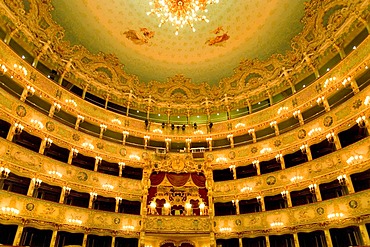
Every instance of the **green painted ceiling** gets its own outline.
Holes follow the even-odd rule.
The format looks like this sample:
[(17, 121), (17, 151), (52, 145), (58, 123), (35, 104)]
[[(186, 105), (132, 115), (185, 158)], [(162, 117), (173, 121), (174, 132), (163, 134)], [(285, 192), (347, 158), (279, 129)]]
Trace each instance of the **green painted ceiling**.
[[(52, 3), (55, 8), (52, 12), (53, 19), (65, 29), (65, 39), (70, 41), (72, 45), (83, 45), (93, 53), (103, 52), (115, 54), (124, 65), (127, 73), (137, 75), (141, 81), (147, 82), (153, 80), (165, 82), (167, 77), (171, 77), (177, 74), (183, 74), (196, 83), (207, 82), (211, 84), (218, 83), (221, 79), (232, 75), (241, 60), (257, 58), (263, 60), (276, 53), (283, 54), (290, 49), (291, 39), (302, 31), (303, 26), (300, 21), (304, 14), (304, 0), (221, 0), (218, 4), (209, 6), (207, 16), (210, 22), (195, 22), (196, 33), (186, 27), (180, 30), (180, 34), (176, 37), (174, 28), (168, 22), (160, 28), (158, 27), (159, 19), (153, 15), (148, 16), (146, 12), (150, 11), (149, 0), (111, 0), (107, 1), (95, 0), (53, 0)], [(140, 33), (140, 28), (145, 28), (156, 33), (146, 44), (137, 44), (126, 38), (125, 31), (134, 30)], [(208, 46), (206, 41), (216, 36), (212, 31), (221, 26), (230, 38), (218, 46)]]

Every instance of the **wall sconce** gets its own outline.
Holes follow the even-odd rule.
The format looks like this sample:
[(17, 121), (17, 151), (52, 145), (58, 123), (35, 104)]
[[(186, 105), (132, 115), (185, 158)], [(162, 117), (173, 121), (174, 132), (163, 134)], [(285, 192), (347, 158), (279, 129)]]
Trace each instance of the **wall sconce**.
[(227, 158), (223, 157), (218, 157), (217, 159), (216, 157), (216, 162), (219, 163), (223, 162), (227, 162)]
[(102, 157), (98, 156), (96, 156), (95, 159), (97, 164), (100, 165), (102, 161)]
[(364, 105), (367, 106), (369, 105), (370, 101), (370, 96), (366, 96), (365, 100), (364, 101)]
[(252, 190), (252, 188), (248, 186), (247, 186), (245, 187), (244, 187), (240, 190), (242, 193), (247, 192), (251, 192)]
[(150, 207), (153, 209), (157, 208), (156, 207), (156, 203), (157, 202), (153, 201), (150, 203)]
[(144, 138), (146, 141), (150, 140), (150, 136), (149, 135), (145, 135)]
[(288, 111), (289, 108), (287, 107), (281, 107), (278, 109), (278, 113), (277, 111), (278, 115), (279, 115), (284, 112)]
[(281, 163), (281, 162), (283, 155), (280, 153), (275, 156), (277, 162), (280, 163)]
[(59, 112), (61, 109), (61, 105), (59, 103), (55, 102), (54, 101), (54, 105), (53, 103), (55, 110), (55, 112)]
[(24, 128), (24, 126), (23, 125), (19, 123), (16, 123), (14, 124), (15, 128), (15, 133), (16, 135), (20, 135), (22, 132)]
[(119, 206), (122, 202), (122, 198), (118, 196), (114, 198), (116, 199), (116, 201), (118, 204)]
[(44, 126), (41, 121), (35, 119), (31, 119), (31, 123), (35, 128), (40, 130), (44, 128)]
[(339, 183), (341, 186), (345, 186), (346, 184), (346, 176), (344, 173), (343, 175), (339, 175), (337, 178), (339, 182)]
[(270, 127), (274, 129), (277, 127), (277, 121), (274, 121), (270, 122)]
[(65, 195), (68, 196), (70, 194), (71, 188), (66, 186), (63, 186), (63, 190), (65, 191)]
[(308, 133), (309, 136), (313, 136), (312, 135), (320, 133), (322, 129), (320, 128), (322, 127), (318, 127), (311, 129)]
[(140, 161), (140, 157), (136, 154), (132, 154), (128, 157), (133, 160)]
[(112, 191), (114, 188), (114, 186), (110, 184), (106, 183), (107, 184), (103, 184), (102, 186), (104, 190), (108, 191)]
[(325, 88), (334, 81), (336, 80), (336, 77), (333, 77), (326, 79), (324, 83), (324, 88)]
[(193, 132), (195, 135), (201, 135), (205, 133), (201, 130), (197, 130)]
[(115, 119), (111, 120), (112, 123), (121, 125), (121, 121), (118, 119)]
[(34, 95), (35, 91), (35, 89), (31, 86), (29, 85), (25, 88), (27, 88), (27, 97), (32, 97)]
[(363, 156), (361, 155), (353, 155), (355, 156), (350, 156), (352, 157), (348, 158), (346, 162), (347, 162), (347, 164), (351, 165), (360, 163), (363, 158)]
[(42, 182), (42, 180), (37, 178), (34, 178), (32, 179), (34, 183), (36, 188), (40, 187)]
[(78, 149), (74, 148), (71, 149), (73, 157), (74, 158), (76, 158), (79, 152)]
[(248, 134), (251, 135), (254, 133), (255, 133), (255, 129), (253, 128), (252, 128), (248, 130)]
[(28, 73), (27, 69), (23, 66), (15, 64), (14, 65), (14, 69), (20, 70), (23, 74), (25, 76), (29, 75), (28, 74)]
[(82, 224), (82, 220), (71, 218), (67, 220), (69, 224), (70, 223), (73, 224), (77, 224), (81, 225)]
[(211, 143), (213, 139), (211, 137), (207, 137), (206, 140), (209, 144), (210, 141)]
[(56, 177), (61, 178), (62, 176), (62, 174), (60, 172), (52, 170), (53, 171), (49, 171), (48, 174), (55, 178)]
[(95, 192), (90, 192), (90, 196), (92, 201), (95, 201), (97, 198), (97, 193)]
[(206, 203), (202, 202), (199, 204), (200, 214), (200, 215), (204, 215), (205, 213), (205, 204)]
[(128, 131), (124, 131), (122, 132), (125, 137), (129, 136), (129, 132)]
[(275, 221), (269, 224), (271, 225), (269, 226), (274, 227), (280, 227), (284, 226), (284, 223), (282, 222)]
[(351, 77), (349, 77), (345, 78), (342, 82), (342, 85), (344, 86), (348, 85), (346, 84), (351, 81)]
[(10, 169), (2, 167), (0, 167), (0, 179), (7, 179), (10, 173)]
[(306, 154), (307, 153), (308, 145), (306, 144), (304, 144), (300, 146), (300, 149), (303, 154)]
[(0, 75), (4, 75), (8, 70), (4, 64), (0, 64)]
[(334, 136), (335, 136), (334, 132), (331, 132), (326, 135), (326, 139), (327, 139), (329, 143), (333, 143), (334, 141)]
[(336, 219), (344, 217), (344, 214), (342, 213), (332, 213), (327, 215), (328, 219)]
[(271, 152), (273, 150), (269, 147), (264, 147), (266, 148), (261, 149), (260, 153), (262, 154), (266, 154)]
[(77, 103), (72, 99), (66, 99), (65, 102), (69, 105), (75, 107), (77, 107)]
[(100, 124), (100, 128), (102, 132), (106, 131), (107, 127), (108, 126), (104, 124)]
[(253, 160), (252, 163), (254, 168), (257, 169), (259, 168), (259, 160)]
[(299, 115), (300, 113), (301, 115), (301, 111), (299, 110), (297, 110), (293, 112), (293, 117), (297, 119)]
[(235, 201), (233, 198), (232, 203), (234, 207), (235, 207), (237, 203), (238, 205), (239, 201), (236, 197)]
[(188, 144), (190, 144), (192, 140), (190, 139), (192, 138), (186, 138), (185, 142)]
[(220, 227), (220, 232), (230, 232), (232, 229), (229, 227), (222, 227), (221, 229)]
[(287, 197), (289, 192), (286, 190), (284, 191), (282, 191), (281, 194), (283, 199), (286, 200), (287, 200)]
[(303, 179), (303, 176), (295, 176), (290, 179), (291, 181), (291, 182), (295, 183)]
[(122, 230), (127, 231), (133, 231), (134, 230), (134, 226), (130, 225), (124, 225), (126, 226), (122, 226)]
[(157, 128), (158, 129), (154, 129), (153, 132), (154, 133), (162, 134), (163, 132), (161, 129)]
[(229, 140), (233, 138), (233, 134), (228, 134), (227, 137), (228, 141), (231, 141)]
[(245, 124), (243, 123), (237, 123), (235, 126), (236, 130), (238, 128), (244, 128), (245, 126)]
[(19, 210), (15, 208), (9, 207), (2, 207), (1, 209), (3, 214), (5, 214), (9, 215), (14, 216), (19, 214)]
[(310, 193), (315, 194), (317, 185), (315, 184), (310, 184), (308, 187), (310, 191)]
[(84, 122), (84, 116), (80, 115), (78, 115), (77, 118), (78, 119), (80, 123)]
[(363, 116), (358, 117), (356, 121), (356, 122), (360, 128), (365, 128), (366, 126), (366, 116), (362, 115)]
[(322, 106), (325, 99), (325, 98), (326, 97), (323, 96), (319, 97), (316, 101), (319, 106)]
[(92, 150), (94, 149), (94, 145), (93, 145), (90, 143), (86, 142), (82, 144), (83, 147), (87, 149)]
[(44, 138), (45, 142), (45, 148), (50, 148), (52, 143), (53, 143), (53, 140), (50, 138)]
[(230, 165), (229, 168), (232, 173), (235, 169), (237, 167), (234, 165)]
[(125, 162), (118, 162), (118, 165), (120, 169), (124, 169), (125, 167)]

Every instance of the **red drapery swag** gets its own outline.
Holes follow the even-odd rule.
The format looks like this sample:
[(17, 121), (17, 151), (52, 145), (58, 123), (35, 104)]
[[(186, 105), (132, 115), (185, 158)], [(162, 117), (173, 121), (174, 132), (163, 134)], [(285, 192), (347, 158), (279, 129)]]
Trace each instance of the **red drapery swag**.
[(180, 174), (170, 173), (158, 172), (160, 173), (153, 173), (150, 177), (151, 182), (151, 186), (157, 186), (162, 183), (166, 176), (168, 180), (173, 186), (177, 187), (181, 187), (185, 185), (187, 181), (191, 178), (195, 185), (199, 187), (204, 188), (205, 186), (206, 179), (203, 174), (191, 173), (184, 173)]

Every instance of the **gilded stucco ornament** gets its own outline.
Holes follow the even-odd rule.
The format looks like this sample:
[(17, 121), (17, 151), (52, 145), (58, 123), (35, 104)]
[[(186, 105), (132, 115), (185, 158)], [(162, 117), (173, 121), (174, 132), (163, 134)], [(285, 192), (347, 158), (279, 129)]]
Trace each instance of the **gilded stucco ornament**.
[[(2, 9), (7, 11), (7, 17), (0, 20), (4, 26), (8, 28), (7, 32), (14, 31), (14, 35), (20, 37), (22, 46), (26, 47), (47, 64), (52, 64), (60, 75), (64, 74), (67, 79), (83, 89), (88, 83), (88, 91), (103, 98), (108, 97), (112, 101), (141, 110), (147, 109), (147, 104), (145, 100), (150, 94), (155, 103), (151, 107), (151, 113), (164, 113), (169, 109), (176, 109), (179, 114), (185, 114), (189, 108), (195, 115), (202, 108), (200, 104), (206, 97), (213, 102), (210, 106), (214, 111), (224, 110), (223, 94), (233, 95), (229, 102), (231, 109), (245, 107), (247, 99), (253, 103), (270, 95), (274, 95), (287, 89), (297, 82), (297, 75), (307, 72), (318, 75), (317, 66), (321, 55), (335, 44), (340, 43), (351, 30), (351, 25), (354, 21), (366, 19), (368, 15), (368, 9), (365, 1), (351, 1), (350, 5), (344, 0), (327, 1), (313, 0), (305, 3), (304, 15), (302, 19), (303, 30), (291, 40), (291, 49), (284, 54), (274, 54), (265, 60), (251, 59), (243, 59), (229, 77), (220, 78), (219, 82), (211, 86), (208, 82), (197, 82), (178, 74), (168, 78), (165, 83), (156, 81), (151, 81), (147, 83), (140, 81), (136, 75), (128, 74), (116, 56), (102, 53), (93, 54), (81, 45), (72, 45), (64, 39), (65, 31), (52, 18), (53, 7), (50, 0), (42, 1), (30, 0), (28, 9), (21, 0), (6, 1), (1, 5)], [(154, 38), (150, 31), (144, 28), (140, 31), (144, 37)], [(134, 102), (126, 96), (130, 91), (136, 98)], [(225, 38), (221, 38), (221, 42), (217, 43), (229, 42)], [(46, 50), (45, 44), (49, 44)]]
[(158, 172), (161, 171), (171, 172), (178, 173), (182, 173), (187, 172), (185, 173), (198, 172), (202, 172), (203, 168), (202, 164), (198, 162), (195, 162), (190, 154), (166, 154), (164, 158), (156, 162), (153, 166), (153, 170)]

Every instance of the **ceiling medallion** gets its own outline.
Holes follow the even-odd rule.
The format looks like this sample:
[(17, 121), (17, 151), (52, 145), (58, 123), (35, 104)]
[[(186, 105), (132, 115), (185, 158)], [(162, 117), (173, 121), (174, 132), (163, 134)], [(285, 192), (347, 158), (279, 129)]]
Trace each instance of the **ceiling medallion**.
[(207, 5), (219, 3), (219, 0), (154, 0), (149, 2), (149, 5), (153, 7), (150, 12), (147, 12), (147, 15), (155, 14), (160, 20), (159, 27), (161, 27), (163, 23), (170, 22), (176, 29), (175, 35), (178, 35), (179, 29), (187, 25), (195, 32), (194, 23), (198, 21), (204, 21), (208, 23), (209, 21), (204, 14), (208, 12)]

